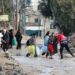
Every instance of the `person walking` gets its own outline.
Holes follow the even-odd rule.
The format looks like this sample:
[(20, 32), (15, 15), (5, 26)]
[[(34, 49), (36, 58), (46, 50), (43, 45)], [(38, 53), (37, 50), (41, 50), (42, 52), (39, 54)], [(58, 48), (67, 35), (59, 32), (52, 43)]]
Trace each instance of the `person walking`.
[(12, 48), (12, 44), (13, 36), (13, 29), (10, 29), (9, 32), (9, 47)]
[(43, 55), (44, 54), (46, 54), (46, 58), (48, 55), (48, 45), (49, 35), (49, 31), (48, 31), (45, 36), (44, 39), (44, 47), (42, 49), (45, 51), (41, 54)]
[(62, 60), (63, 58), (63, 53), (64, 47), (66, 49), (68, 53), (72, 55), (73, 58), (74, 56), (72, 52), (71, 52), (68, 45), (68, 41), (67, 37), (62, 33), (64, 32), (60, 32), (60, 34), (57, 34), (57, 47), (59, 51), (60, 49), (60, 55)]
[(48, 31), (45, 36), (44, 39), (44, 45), (47, 46), (48, 46), (48, 42), (49, 36), (49, 31)]
[(30, 55), (36, 57), (36, 53), (35, 40), (35, 35), (31, 35), (33, 36), (31, 38), (27, 40), (26, 45), (28, 49), (28, 53), (26, 55), (28, 58)]
[(5, 28), (3, 32), (2, 43), (2, 48), (5, 53), (8, 49), (9, 47), (9, 34), (7, 30)]
[(19, 28), (15, 36), (17, 41), (17, 45), (16, 49), (21, 49), (21, 45), (22, 35), (20, 31), (20, 30)]

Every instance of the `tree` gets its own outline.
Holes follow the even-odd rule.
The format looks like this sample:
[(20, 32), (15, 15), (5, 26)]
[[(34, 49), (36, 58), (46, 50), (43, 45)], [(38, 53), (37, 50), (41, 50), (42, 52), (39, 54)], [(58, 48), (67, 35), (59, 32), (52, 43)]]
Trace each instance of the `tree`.
[(45, 19), (44, 24), (44, 35), (45, 33), (45, 27), (46, 19), (52, 17), (53, 16), (52, 13), (50, 6), (50, 0), (42, 0), (39, 2), (38, 9), (42, 15), (43, 15)]
[(38, 8), (41, 13), (45, 18), (50, 18), (48, 17), (52, 16), (52, 12), (50, 6), (50, 0), (41, 0), (39, 4)]
[[(45, 16), (47, 18), (47, 17), (50, 17), (50, 13), (52, 13), (52, 15), (54, 17), (56, 26), (60, 29), (60, 31), (63, 31), (65, 35), (69, 35), (69, 33), (75, 32), (75, 21), (74, 21), (75, 20), (75, 0), (41, 0), (41, 2), (39, 8), (40, 8), (40, 11), (44, 17)], [(45, 6), (48, 4), (48, 7)], [(49, 10), (51, 10), (49, 11)], [(50, 11), (52, 11), (50, 12)], [(47, 3), (48, 2), (48, 3)]]
[[(13, 0), (0, 0), (0, 15), (9, 15), (9, 20), (11, 23), (12, 18), (13, 6)], [(2, 23), (3, 23), (3, 22), (2, 21)]]
[(50, 2), (53, 15), (54, 13), (56, 24), (60, 30), (61, 31), (62, 31), (66, 34), (64, 35), (69, 35), (69, 33), (75, 32), (75, 27), (74, 23), (75, 25), (74, 19), (75, 21), (75, 13), (74, 15), (75, 11), (75, 8), (74, 10), (75, 6), (75, 1), (73, 0), (50, 0)]

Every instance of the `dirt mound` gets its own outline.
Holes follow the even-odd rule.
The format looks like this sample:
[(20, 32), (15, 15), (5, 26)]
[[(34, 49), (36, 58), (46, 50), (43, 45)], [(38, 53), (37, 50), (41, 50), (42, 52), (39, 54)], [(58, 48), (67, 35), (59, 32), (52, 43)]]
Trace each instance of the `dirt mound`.
[(13, 59), (9, 57), (9, 58), (6, 57), (4, 53), (0, 53), (0, 75), (26, 75), (24, 74), (23, 73), (23, 72), (19, 64)]

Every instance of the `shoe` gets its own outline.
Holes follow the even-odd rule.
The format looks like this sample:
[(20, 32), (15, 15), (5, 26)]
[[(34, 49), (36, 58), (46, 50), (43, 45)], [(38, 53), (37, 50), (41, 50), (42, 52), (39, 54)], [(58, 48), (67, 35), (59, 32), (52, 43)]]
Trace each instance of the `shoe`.
[(51, 56), (49, 59), (53, 59)]
[(62, 59), (63, 59), (63, 57), (59, 58)]
[(49, 59), (53, 59), (53, 57), (52, 56), (48, 56)]
[(26, 57), (29, 57), (30, 55), (30, 53), (28, 53), (27, 52)]
[(39, 57), (36, 55), (34, 55), (34, 57)]
[(75, 57), (74, 55), (71, 57)]
[(61, 55), (61, 59), (63, 59), (63, 55)]
[(43, 52), (42, 55), (45, 55), (47, 53)]

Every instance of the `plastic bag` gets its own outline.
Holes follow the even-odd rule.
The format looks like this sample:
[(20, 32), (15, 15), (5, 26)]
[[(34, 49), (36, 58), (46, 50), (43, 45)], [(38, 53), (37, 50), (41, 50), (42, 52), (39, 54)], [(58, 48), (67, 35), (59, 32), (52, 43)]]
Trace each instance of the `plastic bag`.
[(42, 53), (41, 47), (40, 49), (37, 45), (36, 47), (36, 52), (37, 56), (40, 56)]
[(45, 52), (46, 54), (48, 50), (47, 46), (43, 45), (42, 45), (41, 49), (43, 54)]
[(60, 50), (60, 44), (57, 44), (57, 49)]
[(16, 45), (17, 43), (15, 36), (12, 40), (12, 45)]

